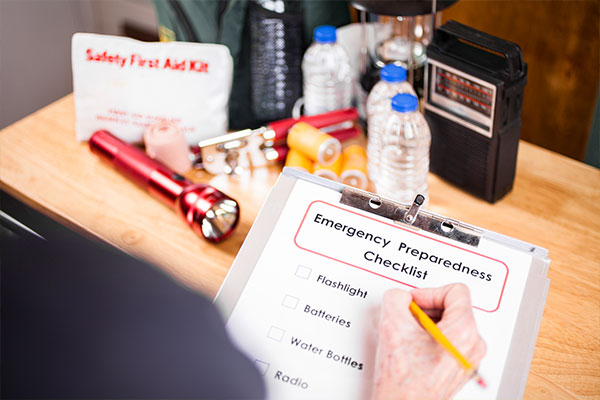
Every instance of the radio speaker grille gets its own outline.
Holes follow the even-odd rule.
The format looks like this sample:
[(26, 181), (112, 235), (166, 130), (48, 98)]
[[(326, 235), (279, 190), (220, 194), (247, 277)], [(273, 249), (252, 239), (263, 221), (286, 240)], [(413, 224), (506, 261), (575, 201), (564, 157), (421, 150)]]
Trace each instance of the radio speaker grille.
[(435, 113), (427, 110), (425, 115), (430, 126), (432, 137), (430, 155), (430, 170), (441, 177), (475, 195), (485, 198), (491, 189), (491, 185), (489, 173), (494, 162), (493, 157), (495, 153), (491, 148), (491, 140), (483, 135), (475, 134), (468, 128), (442, 117)]

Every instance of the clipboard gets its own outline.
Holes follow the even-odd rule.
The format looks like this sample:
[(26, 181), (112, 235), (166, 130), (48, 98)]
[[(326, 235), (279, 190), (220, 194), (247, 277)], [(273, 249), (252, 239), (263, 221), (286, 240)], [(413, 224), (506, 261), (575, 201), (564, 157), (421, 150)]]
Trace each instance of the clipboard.
[(400, 204), (371, 193), (353, 188), (291, 168), (284, 168), (252, 227), (214, 301), (226, 320), (226, 327), (233, 341), (253, 360), (264, 377), (269, 399), (301, 399), (326, 398), (360, 399), (369, 397), (373, 374), (378, 305), (385, 290), (392, 288), (436, 287), (447, 283), (462, 282), (470, 288), (476, 322), (488, 350), (478, 370), (489, 383), (485, 390), (469, 381), (454, 398), (494, 399), (499, 398), (522, 399), (550, 282), (546, 277), (550, 261), (547, 250), (522, 241), (423, 210), (418, 196), (412, 205)]

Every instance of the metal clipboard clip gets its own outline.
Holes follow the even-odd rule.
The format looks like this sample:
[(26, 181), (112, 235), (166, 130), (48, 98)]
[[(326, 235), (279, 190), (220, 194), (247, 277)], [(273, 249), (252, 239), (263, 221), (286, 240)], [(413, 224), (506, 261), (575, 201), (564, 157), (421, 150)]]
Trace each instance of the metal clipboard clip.
[(392, 220), (396, 223), (410, 226), (472, 246), (477, 247), (483, 234), (482, 230), (452, 219), (444, 218), (420, 209), (424, 202), (425, 197), (419, 193), (411, 205), (401, 204), (361, 190), (348, 187), (345, 187), (342, 191), (340, 203), (372, 213)]

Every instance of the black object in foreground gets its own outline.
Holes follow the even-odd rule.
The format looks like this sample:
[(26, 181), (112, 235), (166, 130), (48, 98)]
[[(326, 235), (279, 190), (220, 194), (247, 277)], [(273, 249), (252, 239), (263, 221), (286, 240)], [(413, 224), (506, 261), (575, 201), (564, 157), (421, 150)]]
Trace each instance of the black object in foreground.
[(1, 266), (1, 398), (201, 398), (220, 399), (264, 398), (263, 382), (252, 362), (235, 349), (229, 340), (220, 317), (212, 304), (199, 294), (182, 287), (153, 267), (116, 250), (74, 235), (65, 234), (43, 240), (34, 238), (5, 238), (0, 242)]

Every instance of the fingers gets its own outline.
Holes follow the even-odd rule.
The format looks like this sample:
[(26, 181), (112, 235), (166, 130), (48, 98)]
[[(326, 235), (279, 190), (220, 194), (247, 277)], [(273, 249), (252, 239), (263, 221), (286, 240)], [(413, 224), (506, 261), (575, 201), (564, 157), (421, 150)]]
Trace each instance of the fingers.
[(399, 289), (391, 289), (384, 293), (382, 304), (382, 308), (383, 312), (402, 313), (405, 311), (408, 313), (408, 309), (409, 305), (412, 300), (412, 296), (409, 292)]
[(479, 339), (473, 349), (470, 355), (470, 359), (473, 365), (477, 368), (479, 364), (485, 355), (487, 351), (487, 346), (486, 344), (480, 336)]
[(463, 284), (451, 284), (436, 288), (414, 289), (411, 293), (414, 301), (423, 309), (427, 309), (432, 310), (436, 309), (440, 310), (453, 309), (471, 309), (471, 302), (469, 289)]
[(446, 391), (443, 398), (446, 399), (450, 399), (454, 397), (466, 383), (470, 380), (472, 376), (472, 372), (466, 370), (462, 368), (456, 368), (456, 372), (452, 379), (448, 381), (448, 383), (446, 387)]
[[(415, 388), (428, 387), (430, 398), (448, 398), (457, 392), (471, 376), (442, 348), (410, 313), (409, 304), (413, 301), (432, 317), (441, 317), (438, 326), (447, 337), (474, 366), (478, 366), (486, 351), (485, 345), (478, 333), (474, 317), (468, 288), (461, 284), (451, 284), (440, 288), (418, 289), (408, 292), (396, 288), (385, 293), (381, 306), (381, 316), (374, 374), (374, 398), (398, 398), (400, 392), (408, 399)], [(423, 393), (419, 393), (415, 398), (423, 398)]]
[(411, 322), (414, 324), (414, 319), (410, 317), (408, 306), (412, 300), (422, 309), (437, 323), (444, 319), (448, 325), (457, 320), (463, 320), (474, 325), (473, 315), (469, 289), (463, 284), (450, 284), (437, 288), (415, 289), (409, 293), (399, 289), (393, 289), (385, 293), (382, 304), (382, 318), (386, 316), (393, 316), (394, 319), (400, 318), (404, 323)]
[(406, 324), (412, 317), (409, 310), (409, 306), (412, 299), (410, 293), (399, 289), (392, 289), (385, 293), (382, 301), (381, 312), (381, 324), (387, 324), (392, 325), (393, 328)]
[(435, 323), (439, 322), (442, 316), (443, 312), (443, 310), (439, 309), (422, 309)]
[[(462, 387), (468, 381), (472, 378), (472, 371), (467, 371), (461, 368), (460, 373), (456, 375), (448, 385), (449, 391), (447, 394), (447, 398), (452, 398)], [(480, 338), (475, 344), (469, 352), (465, 353), (465, 357), (471, 362), (475, 369), (478, 369), (480, 361), (482, 360), (486, 352), (486, 346), (484, 341)]]
[(467, 286), (463, 284), (452, 284), (448, 286), (447, 294), (444, 299), (444, 315), (451, 311), (455, 312), (454, 311), (462, 313), (467, 313), (472, 316), (472, 305), (471, 301), (470, 292)]
[(419, 329), (419, 325), (410, 312), (409, 307), (412, 297), (410, 293), (400, 289), (393, 289), (386, 292), (383, 297), (381, 308), (381, 317), (379, 329), (379, 337), (380, 343), (386, 343), (392, 346), (397, 346), (408, 331)]
[[(485, 347), (479, 335), (473, 313), (469, 290), (464, 284), (451, 284), (438, 288), (415, 289), (411, 293), (415, 302), (423, 308), (428, 309), (432, 308), (438, 310), (437, 313), (441, 311), (441, 315), (439, 319), (436, 323), (440, 329), (457, 348), (457, 349), (465, 354), (471, 362), (478, 363), (485, 353)], [(477, 354), (480, 357), (474, 358), (469, 357), (470, 353), (478, 346), (480, 347)], [(429, 314), (435, 316), (436, 312), (434, 311)]]
[(449, 290), (451, 285), (446, 285), (438, 288), (431, 288), (415, 289), (411, 291), (412, 299), (423, 309), (435, 309), (444, 310), (444, 300)]
[(379, 338), (377, 346), (376, 363), (374, 378), (376, 397), (385, 398), (391, 398), (390, 396), (384, 395), (390, 387), (393, 388), (398, 383), (397, 379), (399, 379), (402, 372), (398, 371), (394, 355), (398, 349), (406, 347), (406, 336), (403, 331), (405, 327), (409, 326), (409, 318), (412, 318), (409, 309), (409, 305), (412, 299), (409, 293), (398, 289), (393, 289), (385, 293), (381, 305), (381, 317), (379, 327)]

